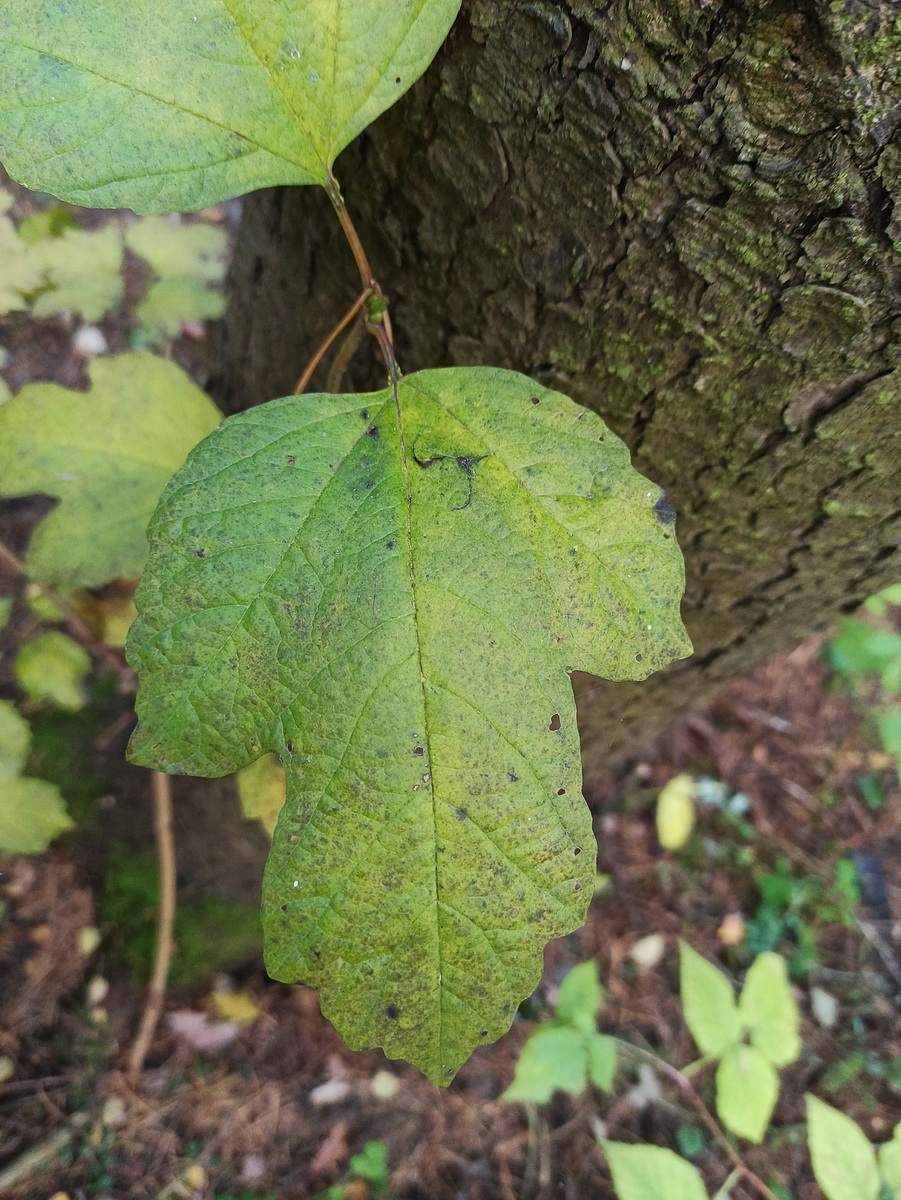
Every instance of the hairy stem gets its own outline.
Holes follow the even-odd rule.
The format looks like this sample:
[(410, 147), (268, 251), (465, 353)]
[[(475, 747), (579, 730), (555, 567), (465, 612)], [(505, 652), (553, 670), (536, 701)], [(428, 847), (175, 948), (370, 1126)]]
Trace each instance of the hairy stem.
[(152, 771), (155, 834), (159, 867), (160, 889), (153, 970), (139, 1030), (129, 1055), (127, 1072), (132, 1081), (136, 1080), (141, 1071), (164, 1006), (166, 986), (173, 948), (173, 926), (176, 902), (176, 878), (174, 841), (172, 831), (171, 785), (168, 775)]
[(688, 1078), (677, 1069), (655, 1054), (624, 1040), (613, 1037), (618, 1050), (624, 1057), (646, 1062), (672, 1082), (690, 1102), (697, 1112), (702, 1122), (733, 1165), (764, 1200), (778, 1200), (775, 1194), (744, 1162), (742, 1158), (729, 1142), (721, 1128)]

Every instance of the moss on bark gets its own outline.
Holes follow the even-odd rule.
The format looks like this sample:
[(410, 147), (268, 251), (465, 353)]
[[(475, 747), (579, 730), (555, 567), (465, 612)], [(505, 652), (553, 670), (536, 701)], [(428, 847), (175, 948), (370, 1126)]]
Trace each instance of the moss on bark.
[[(817, 629), (901, 572), (901, 431), (899, 295), (901, 291), (901, 31), (892, 0), (631, 0), (591, 4), (471, 0), (428, 76), (337, 163), (340, 179), (392, 305), (404, 369), (459, 363), (513, 366), (597, 409), (633, 448), (637, 467), (665, 486), (676, 508), (688, 572), (685, 617), (697, 649), (694, 658), (639, 686), (590, 686), (581, 712), (588, 756), (634, 742), (675, 711)], [(290, 391), (307, 355), (356, 292), (352, 265), (322, 197), (308, 190), (275, 190), (250, 199), (234, 269), (226, 391), (239, 406)], [(357, 365), (351, 375), (358, 386), (372, 382), (371, 366)]]

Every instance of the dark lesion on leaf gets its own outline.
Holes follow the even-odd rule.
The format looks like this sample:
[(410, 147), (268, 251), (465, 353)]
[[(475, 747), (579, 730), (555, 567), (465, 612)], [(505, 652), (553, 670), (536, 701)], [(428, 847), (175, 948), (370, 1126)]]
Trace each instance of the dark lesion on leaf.
[(663, 492), (653, 507), (653, 511), (661, 524), (668, 525), (674, 523), (676, 516), (676, 512), (666, 494)]
[(393, 1020), (397, 1019), (400, 1014), (399, 1008), (393, 1004), (388, 1004), (385, 1009), (385, 1016)]
[(423, 459), (418, 456), (414, 445), (411, 456), (420, 468), (426, 469), (435, 463), (449, 460), (455, 463), (463, 472), (467, 479), (468, 485), (467, 499), (462, 505), (453, 507), (451, 511), (462, 511), (470, 506), (473, 496), (473, 478), (477, 465), (492, 455), (488, 454), (476, 456), (440, 454)]

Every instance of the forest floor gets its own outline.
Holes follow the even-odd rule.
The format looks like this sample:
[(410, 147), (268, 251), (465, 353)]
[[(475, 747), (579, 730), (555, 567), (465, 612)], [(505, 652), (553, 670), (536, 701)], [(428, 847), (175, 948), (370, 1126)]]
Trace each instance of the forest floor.
[[(156, 882), (148, 774), (123, 762), (132, 700), (100, 679), (85, 710), (72, 715), (39, 708), (30, 714), (36, 737), (29, 772), (60, 783), (78, 827), (40, 857), (0, 856), (0, 1198), (34, 1200), (65, 1194), (73, 1200), (308, 1200), (389, 1196), (401, 1200), (572, 1200), (614, 1197), (598, 1136), (681, 1148), (701, 1170), (712, 1195), (732, 1169), (688, 1098), (638, 1061), (623, 1061), (611, 1095), (592, 1090), (535, 1108), (502, 1100), (524, 1040), (553, 1006), (559, 984), (570, 965), (594, 958), (605, 990), (600, 1028), (680, 1069), (698, 1057), (678, 1000), (678, 939), (739, 976), (759, 950), (775, 949), (787, 957), (803, 1019), (803, 1054), (780, 1075), (782, 1094), (764, 1144), (739, 1143), (748, 1168), (795, 1200), (817, 1198), (804, 1141), (804, 1094), (810, 1089), (857, 1120), (872, 1142), (884, 1141), (901, 1112), (901, 792), (893, 765), (852, 700), (835, 687), (816, 638), (736, 683), (627, 762), (591, 764), (591, 805), (599, 847), (597, 888), (584, 929), (548, 946), (543, 981), (500, 1042), (479, 1049), (444, 1091), (378, 1051), (350, 1053), (322, 1015), (312, 990), (272, 983), (263, 972), (255, 907), (267, 842), (258, 823), (243, 819), (232, 781), (175, 780), (180, 909), (166, 1010), (137, 1083), (129, 1083), (123, 1067), (143, 1008), (153, 933)], [(0, 319), (6, 378), (13, 391), (38, 378), (86, 387), (85, 362), (73, 349), (73, 323), (64, 316), (40, 320), (16, 314)], [(697, 826), (683, 849), (664, 853), (656, 839), (655, 804), (662, 785), (682, 771), (718, 783), (701, 785), (723, 802), (700, 806)], [(37, 627), (14, 575), (0, 571), (0, 593), (15, 597), (14, 617), (1, 636), (0, 697), (17, 698), (10, 670), (12, 653)], [(2, 538), (21, 554), (36, 513), (18, 501), (0, 510)], [(208, 350), (202, 328), (167, 349), (202, 377)], [(128, 309), (99, 323), (111, 350), (127, 348)], [(696, 1074), (694, 1085), (712, 1107), (713, 1072)], [(743, 1181), (730, 1194), (755, 1195)]]

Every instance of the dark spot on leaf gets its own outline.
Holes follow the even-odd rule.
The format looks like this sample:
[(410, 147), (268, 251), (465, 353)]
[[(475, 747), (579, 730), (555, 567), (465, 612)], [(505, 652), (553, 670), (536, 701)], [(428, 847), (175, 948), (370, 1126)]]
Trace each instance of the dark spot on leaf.
[(386, 548), (390, 550), (394, 548), (395, 548), (395, 542), (393, 541), (388, 541), (386, 544)]
[(676, 514), (675, 510), (664, 492), (653, 506), (653, 511), (661, 524), (668, 525), (672, 524), (675, 520)]
[(287, 459), (289, 465), (294, 465), (296, 461), (296, 459), (294, 455), (289, 455)]
[(564, 788), (560, 788), (557, 792), (558, 797), (566, 794), (566, 789)]
[(606, 440), (604, 435), (600, 435), (597, 440), (602, 443)]
[(203, 558), (205, 555), (205, 550), (201, 549), (194, 552), (198, 558)]
[(559, 714), (554, 713), (552, 716), (548, 728), (549, 731), (556, 732), (561, 728), (561, 723)]
[(299, 843), (299, 837), (296, 835), (292, 835), (289, 839), (290, 844), (295, 845)]
[(514, 783), (519, 781), (519, 777), (516, 775), (515, 771), (511, 769), (508, 773), (508, 777), (510, 781)]
[(365, 409), (361, 411), (360, 415), (363, 420), (368, 420), (369, 416), (368, 409)]
[(293, 750), (293, 742), (287, 740), (286, 745), (287, 752), (292, 754)]
[(377, 438), (379, 433), (379, 427), (374, 425), (366, 430), (366, 435), (372, 438)]
[(664, 534), (663, 536), (665, 540), (670, 540), (671, 536), (670, 534)]
[(480, 1037), (484, 1038), (488, 1036), (488, 1030), (482, 1030), (480, 1033)]
[(451, 1078), (455, 1075), (455, 1070), (451, 1069), (445, 1072), (446, 1077)]
[(579, 893), (582, 889), (582, 884), (577, 882), (574, 886), (574, 891)]
[(455, 811), (455, 815), (457, 819), (462, 821), (467, 818), (467, 811), (461, 808), (457, 808)]
[(423, 746), (418, 746), (414, 748), (413, 752), (414, 756), (423, 757), (425, 752)]
[(531, 399), (531, 404), (536, 405), (540, 403), (540, 399), (536, 396), (532, 396)]
[(635, 661), (639, 663), (643, 661), (643, 657), (640, 653), (635, 655)]
[(576, 856), (580, 855), (582, 851), (580, 847), (575, 847), (573, 851), (574, 855), (575, 856)]
[(397, 76), (395, 80), (396, 84), (400, 84), (401, 82), (401, 77)]
[(280, 910), (283, 912), (287, 912), (287, 906), (288, 905), (284, 904), (280, 906)]
[(399, 1009), (393, 1004), (388, 1004), (385, 1009), (385, 1015), (390, 1019), (397, 1019), (399, 1016)]
[(373, 481), (366, 481), (365, 486), (366, 490), (372, 489), (374, 485)]

